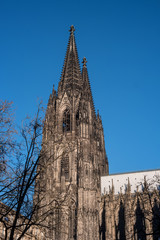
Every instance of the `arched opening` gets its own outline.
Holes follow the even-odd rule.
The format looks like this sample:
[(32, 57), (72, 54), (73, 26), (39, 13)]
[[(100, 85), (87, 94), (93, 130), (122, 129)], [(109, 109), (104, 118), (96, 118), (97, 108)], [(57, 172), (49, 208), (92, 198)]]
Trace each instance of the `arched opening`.
[(65, 176), (65, 179), (68, 180), (69, 178), (69, 158), (68, 154), (66, 154), (62, 156), (61, 165), (61, 176)]
[(63, 122), (62, 126), (63, 128), (63, 132), (67, 132), (71, 131), (71, 127), (70, 114), (70, 110), (68, 109), (66, 109), (63, 114)]

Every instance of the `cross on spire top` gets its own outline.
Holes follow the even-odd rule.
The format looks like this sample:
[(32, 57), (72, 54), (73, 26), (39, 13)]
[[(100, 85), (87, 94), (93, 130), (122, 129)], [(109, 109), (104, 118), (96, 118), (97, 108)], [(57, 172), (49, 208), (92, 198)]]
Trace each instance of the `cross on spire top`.
[(69, 31), (73, 34), (75, 30), (74, 26), (72, 24)]

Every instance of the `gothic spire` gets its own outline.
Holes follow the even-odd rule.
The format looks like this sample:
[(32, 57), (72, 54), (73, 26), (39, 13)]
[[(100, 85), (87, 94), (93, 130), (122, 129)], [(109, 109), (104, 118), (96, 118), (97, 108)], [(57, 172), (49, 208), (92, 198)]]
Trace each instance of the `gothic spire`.
[(82, 63), (83, 65), (82, 72), (83, 88), (83, 95), (85, 95), (85, 97), (89, 98), (90, 102), (91, 100), (91, 106), (94, 114), (95, 116), (95, 109), (92, 95), (90, 83), (88, 75), (87, 67), (86, 65), (87, 61), (85, 57), (84, 56)]
[(70, 35), (67, 50), (63, 68), (60, 82), (59, 83), (58, 91), (60, 94), (60, 92), (62, 93), (67, 90), (67, 91), (74, 90), (81, 90), (82, 88), (82, 80), (79, 62), (77, 48), (76, 46), (74, 33), (75, 29), (73, 25), (70, 28)]

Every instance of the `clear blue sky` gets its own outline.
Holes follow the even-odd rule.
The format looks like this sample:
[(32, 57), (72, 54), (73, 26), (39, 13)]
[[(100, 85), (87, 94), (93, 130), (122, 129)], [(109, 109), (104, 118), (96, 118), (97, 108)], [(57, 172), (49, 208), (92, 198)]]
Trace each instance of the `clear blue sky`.
[(36, 110), (38, 99), (42, 99), (46, 105), (53, 83), (57, 89), (61, 73), (69, 35), (69, 26), (73, 24), (76, 29), (75, 33), (80, 62), (85, 55), (88, 61), (88, 70), (96, 109), (99, 109), (103, 122), (106, 146), (110, 167), (110, 173), (160, 168), (160, 0), (154, 0), (104, 0), (94, 1), (80, 0), (65, 1), (33, 0), (14, 1), (0, 0), (0, 94), (2, 99), (13, 100), (16, 111), (16, 120), (18, 124), (28, 115), (32, 115)]

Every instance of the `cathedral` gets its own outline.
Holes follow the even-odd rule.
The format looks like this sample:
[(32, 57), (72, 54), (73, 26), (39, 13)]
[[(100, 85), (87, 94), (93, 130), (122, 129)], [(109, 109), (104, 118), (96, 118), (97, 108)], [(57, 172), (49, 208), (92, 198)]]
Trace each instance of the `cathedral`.
[[(69, 40), (62, 73), (57, 92), (53, 89), (52, 94), (50, 95), (45, 118), (43, 137), (42, 152), (46, 153), (43, 163), (40, 162), (39, 166), (41, 174), (40, 179), (36, 184), (39, 199), (42, 199), (41, 194), (45, 195), (42, 204), (51, 203), (49, 207), (54, 210), (46, 219), (49, 229), (45, 230), (46, 239), (60, 240), (75, 239), (88, 240), (99, 239), (99, 213), (101, 198), (100, 183), (102, 175), (108, 175), (108, 160), (106, 155), (103, 130), (102, 121), (100, 115), (96, 114), (88, 75), (86, 58), (83, 58), (83, 62), (82, 72), (80, 67), (75, 39), (74, 33), (75, 29), (71, 25)], [(49, 208), (45, 207), (42, 211), (47, 212)]]
[[(2, 200), (0, 203), (0, 240), (11, 240), (15, 239), (32, 240), (160, 240), (160, 169), (114, 174), (109, 174), (109, 166), (105, 148), (104, 135), (102, 121), (98, 111), (96, 114), (88, 74), (86, 58), (83, 58), (81, 69), (75, 39), (75, 31), (74, 26), (71, 26), (69, 39), (63, 68), (57, 91), (53, 88), (48, 101), (43, 127), (42, 145), (39, 152), (35, 138), (42, 135), (34, 129), (40, 124), (36, 121), (33, 125), (34, 133), (31, 143), (33, 152), (28, 158), (28, 151), (24, 171), (20, 169), (20, 175), (16, 175), (16, 179), (12, 178), (14, 187), (9, 188), (13, 184), (7, 183), (7, 196), (3, 192), (3, 185), (1, 186), (2, 196)], [(33, 158), (36, 154), (36, 160)], [(31, 165), (27, 162), (30, 161)], [(29, 191), (28, 195), (25, 194)]]
[[(43, 233), (41, 239), (56, 240), (124, 240), (130, 239), (137, 240), (147, 240), (151, 239), (158, 240), (160, 236), (159, 232), (155, 231), (155, 235), (150, 234), (155, 227), (145, 214), (144, 210), (157, 208), (156, 212), (160, 211), (159, 204), (158, 191), (154, 190), (152, 196), (148, 194), (146, 180), (146, 174), (142, 174), (134, 173), (133, 176), (129, 175), (113, 176), (109, 175), (108, 159), (106, 154), (102, 121), (99, 113), (95, 112), (94, 104), (88, 75), (86, 58), (83, 58), (83, 65), (81, 71), (75, 39), (75, 31), (74, 26), (71, 26), (69, 39), (63, 68), (57, 92), (53, 89), (49, 99), (46, 112), (43, 132), (42, 149), (43, 158), (41, 158), (37, 168), (40, 174), (36, 182), (34, 199), (34, 203), (38, 203), (37, 218), (39, 219), (43, 218), (40, 231)], [(138, 189), (136, 184), (133, 190), (133, 181), (139, 177), (139, 183), (144, 181), (142, 191)], [(115, 191), (118, 182), (122, 183), (125, 178), (124, 187), (124, 191), (120, 185), (119, 189)], [(151, 220), (156, 218), (153, 213), (148, 215)], [(160, 226), (160, 221), (156, 220), (158, 230)], [(152, 171), (152, 177), (159, 173)], [(155, 205), (151, 208), (150, 203)], [(132, 182), (129, 181), (132, 176)], [(145, 199), (145, 205), (142, 200)]]
[[(62, 72), (57, 92), (53, 87), (48, 103), (44, 121), (42, 144), (40, 155), (38, 151), (38, 163), (35, 174), (35, 178), (33, 202), (31, 200), (31, 210), (32, 216), (31, 220), (26, 215), (20, 215), (18, 221), (18, 226), (15, 232), (14, 239), (32, 240), (160, 240), (160, 169), (137, 172), (133, 172), (117, 174), (109, 174), (109, 170), (108, 159), (106, 154), (102, 121), (100, 115), (95, 110), (87, 68), (87, 60), (83, 57), (82, 66), (82, 71), (79, 63), (78, 54), (75, 39), (75, 29), (71, 25), (69, 40)], [(0, 240), (13, 239), (8, 237), (6, 233), (12, 229), (13, 218), (17, 213), (13, 208), (11, 212), (8, 206), (1, 202), (0, 223)], [(25, 223), (30, 223), (27, 226), (27, 231), (21, 236), (25, 227)]]

